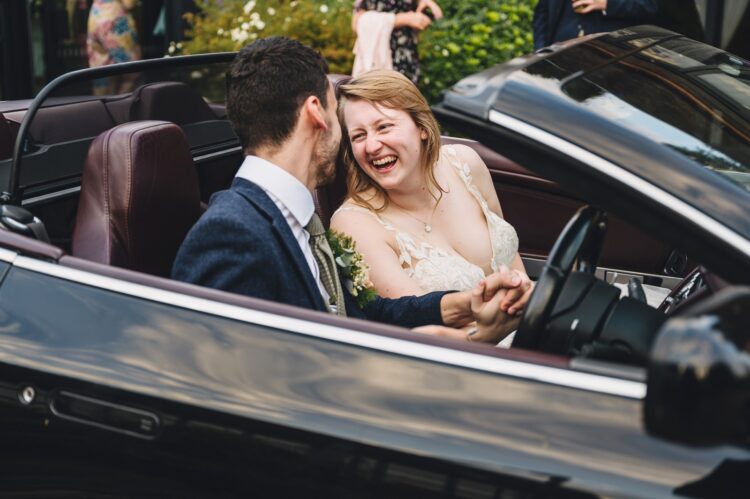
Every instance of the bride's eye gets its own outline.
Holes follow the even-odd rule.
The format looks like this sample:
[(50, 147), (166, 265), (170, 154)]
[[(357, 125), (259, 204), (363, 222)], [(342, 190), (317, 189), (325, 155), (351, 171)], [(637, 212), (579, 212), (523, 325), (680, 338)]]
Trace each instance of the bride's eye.
[(378, 126), (378, 130), (380, 131), (384, 131), (392, 127), (393, 125), (390, 123), (383, 123)]
[(361, 141), (364, 137), (364, 134), (359, 133), (359, 134), (352, 135), (350, 138), (350, 140), (352, 143)]

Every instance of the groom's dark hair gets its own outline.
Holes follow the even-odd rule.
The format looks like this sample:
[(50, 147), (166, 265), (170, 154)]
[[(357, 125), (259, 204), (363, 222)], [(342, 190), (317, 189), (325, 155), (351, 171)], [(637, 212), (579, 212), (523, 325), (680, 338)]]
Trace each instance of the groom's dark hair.
[(245, 152), (252, 152), (260, 146), (278, 146), (288, 138), (296, 125), (303, 102), (311, 95), (317, 96), (327, 109), (328, 65), (319, 53), (295, 40), (282, 37), (270, 37), (255, 41), (242, 48), (226, 72), (227, 108), (228, 116)]

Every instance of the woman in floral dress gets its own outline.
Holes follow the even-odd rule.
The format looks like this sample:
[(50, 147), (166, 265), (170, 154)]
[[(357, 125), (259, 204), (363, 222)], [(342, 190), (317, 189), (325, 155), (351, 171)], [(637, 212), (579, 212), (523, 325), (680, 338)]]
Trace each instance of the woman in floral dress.
[[(95, 67), (137, 60), (141, 59), (141, 49), (139, 44), (134, 20), (129, 11), (135, 6), (135, 0), (94, 0), (89, 15), (87, 41), (87, 53), (90, 67)], [(134, 85), (134, 78), (122, 78), (99, 81), (95, 85), (95, 93), (100, 94), (112, 92), (117, 93), (131, 90)]]
[(392, 54), (393, 68), (406, 76), (416, 84), (419, 78), (419, 62), (417, 48), (418, 32), (427, 28), (431, 22), (431, 18), (424, 14), (425, 9), (429, 9), (436, 20), (442, 18), (442, 12), (438, 5), (432, 0), (355, 0), (354, 9), (355, 20), (352, 24), (356, 26), (356, 16), (360, 13), (366, 11), (391, 12), (396, 14), (396, 18), (390, 41), (390, 46)]

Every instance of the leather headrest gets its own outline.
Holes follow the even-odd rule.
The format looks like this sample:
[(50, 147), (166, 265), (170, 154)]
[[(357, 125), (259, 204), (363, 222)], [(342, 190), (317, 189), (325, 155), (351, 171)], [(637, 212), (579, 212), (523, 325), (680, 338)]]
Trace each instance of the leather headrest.
[(351, 81), (352, 77), (350, 75), (338, 74), (329, 74), (328, 78), (334, 89), (337, 100), (340, 96), (340, 87), (345, 84)]
[(181, 125), (217, 119), (216, 115), (198, 92), (183, 82), (171, 82), (167, 81), (143, 85), (134, 91), (130, 111), (129, 119), (133, 121), (138, 120), (161, 120), (168, 121)]
[(173, 259), (183, 239), (200, 214), (200, 199), (198, 181), (189, 146), (181, 129), (172, 123), (153, 121), (141, 121), (119, 125), (98, 136), (92, 143), (85, 163), (79, 207), (72, 245), (73, 256), (162, 276), (169, 276)]

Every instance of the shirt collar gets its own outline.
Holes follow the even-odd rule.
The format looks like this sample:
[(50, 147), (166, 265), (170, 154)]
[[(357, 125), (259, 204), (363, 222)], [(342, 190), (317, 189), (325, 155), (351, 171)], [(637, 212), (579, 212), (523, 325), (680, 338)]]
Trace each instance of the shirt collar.
[(312, 195), (305, 185), (292, 175), (280, 167), (266, 160), (256, 156), (247, 155), (235, 177), (243, 178), (256, 184), (275, 197), (287, 207), (291, 213), (304, 228), (308, 224), (314, 212), (315, 208)]

